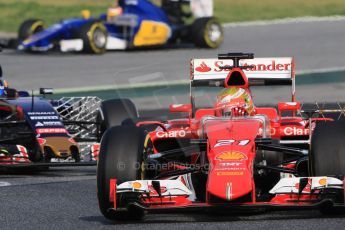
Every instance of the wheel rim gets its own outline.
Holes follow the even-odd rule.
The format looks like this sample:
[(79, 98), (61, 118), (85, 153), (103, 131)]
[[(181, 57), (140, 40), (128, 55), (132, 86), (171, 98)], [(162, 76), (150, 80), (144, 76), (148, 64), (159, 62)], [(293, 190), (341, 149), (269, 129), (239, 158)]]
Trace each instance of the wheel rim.
[(212, 23), (209, 27), (208, 34), (209, 39), (214, 43), (216, 43), (221, 39), (222, 35), (222, 31), (221, 27), (217, 24), (216, 23)]
[(36, 28), (35, 29), (33, 32), (33, 34), (35, 34), (39, 32), (41, 32), (45, 29), (44, 28), (43, 26), (40, 26)]
[(103, 31), (99, 28), (98, 28), (94, 31), (93, 38), (94, 43), (97, 48), (104, 48), (106, 44), (106, 36)]

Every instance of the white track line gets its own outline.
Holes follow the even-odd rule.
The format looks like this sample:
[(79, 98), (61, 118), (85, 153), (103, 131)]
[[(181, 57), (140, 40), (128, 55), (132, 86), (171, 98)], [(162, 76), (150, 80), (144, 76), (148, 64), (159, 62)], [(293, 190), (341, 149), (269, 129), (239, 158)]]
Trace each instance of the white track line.
[(226, 23), (222, 25), (226, 28), (241, 27), (254, 26), (265, 26), (272, 25), (293, 24), (303, 23), (322, 22), (328, 22), (345, 21), (345, 16), (336, 15), (336, 16), (316, 17), (312, 16), (293, 18), (276, 19), (272, 20), (262, 20), (256, 21), (242, 22)]
[[(120, 90), (139, 89), (151, 87), (165, 87), (174, 86), (185, 85), (189, 84), (190, 80), (177, 80), (175, 81), (164, 82), (162, 83), (158, 82), (152, 83), (130, 84), (115, 86), (117, 85), (107, 85), (91, 87), (80, 87), (72, 88), (54, 89), (54, 92), (59, 94), (68, 93), (89, 92), (101, 91), (112, 90)], [(336, 72), (345, 71), (345, 67), (335, 67), (331, 68), (325, 68), (321, 69), (307, 70), (297, 71), (296, 74), (299, 75), (315, 74), (319, 73)]]
[(0, 187), (4, 187), (11, 186), (11, 183), (7, 182), (4, 182), (0, 181)]
[(345, 71), (345, 67), (332, 67), (328, 68), (316, 69), (310, 70), (306, 70), (296, 71), (296, 74), (299, 75), (315, 74), (320, 73), (326, 73), (330, 72), (330, 73), (334, 72), (338, 72)]
[(115, 85), (107, 85), (91, 87), (82, 87), (70, 88), (54, 89), (55, 94), (56, 93), (72, 93), (92, 91), (96, 91), (117, 90), (124, 90), (131, 89), (144, 88), (165, 86), (169, 87), (170, 86), (180, 85), (189, 84), (190, 80), (177, 80), (175, 81), (163, 82), (145, 83), (135, 84)]

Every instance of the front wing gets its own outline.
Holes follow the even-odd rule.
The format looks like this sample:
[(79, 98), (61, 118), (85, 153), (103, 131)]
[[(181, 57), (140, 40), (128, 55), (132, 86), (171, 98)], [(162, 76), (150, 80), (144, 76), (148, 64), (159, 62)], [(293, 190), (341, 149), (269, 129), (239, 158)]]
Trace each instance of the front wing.
[[(199, 202), (192, 199), (193, 190), (187, 187), (180, 178), (172, 180), (140, 180), (127, 182), (117, 185), (115, 178), (110, 181), (110, 190), (109, 201), (115, 205), (108, 211), (123, 211), (130, 207), (133, 207), (151, 212), (191, 210), (206, 209), (214, 209), (234, 211), (247, 210), (273, 210), (296, 209), (313, 209), (325, 207), (345, 207), (344, 202), (345, 199), (344, 194), (344, 181), (337, 178), (324, 176), (326, 177), (299, 177), (283, 178), (271, 189), (270, 193), (273, 197), (270, 201), (266, 202), (255, 201), (247, 202), (225, 201), (221, 203)], [(329, 193), (336, 194), (342, 194), (344, 198), (341, 203), (324, 194)], [(125, 197), (131, 197), (130, 202)], [(133, 201), (133, 197), (139, 198)]]

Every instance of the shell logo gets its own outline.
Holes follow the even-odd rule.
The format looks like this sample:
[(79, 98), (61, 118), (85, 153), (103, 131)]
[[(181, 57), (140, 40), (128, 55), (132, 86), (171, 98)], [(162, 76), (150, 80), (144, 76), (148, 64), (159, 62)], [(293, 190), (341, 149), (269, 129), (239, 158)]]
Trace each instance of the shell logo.
[(232, 161), (236, 161), (247, 160), (248, 159), (246, 155), (244, 153), (236, 151), (225, 151), (227, 152), (223, 152), (219, 154), (216, 158), (216, 159), (221, 160), (227, 161), (226, 160)]

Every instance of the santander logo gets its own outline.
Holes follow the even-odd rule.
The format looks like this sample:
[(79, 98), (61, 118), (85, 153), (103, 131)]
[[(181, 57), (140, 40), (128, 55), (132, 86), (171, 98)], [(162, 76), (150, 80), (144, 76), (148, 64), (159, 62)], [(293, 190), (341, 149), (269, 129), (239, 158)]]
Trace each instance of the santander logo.
[(282, 63), (277, 63), (273, 60), (270, 64), (260, 64), (252, 65), (245, 63), (244, 62), (243, 66), (252, 66), (252, 68), (247, 69), (250, 71), (287, 71), (291, 68), (291, 64), (290, 63), (280, 64)]
[(211, 68), (207, 66), (205, 62), (203, 62), (199, 65), (201, 66), (196, 67), (195, 70), (199, 72), (207, 72), (211, 71)]
[[(241, 63), (241, 66), (251, 66), (251, 68), (248, 68), (247, 71), (267, 71), (274, 72), (278, 71), (279, 72), (284, 71), (288, 71), (292, 68), (292, 64), (290, 63), (279, 63), (274, 60), (273, 60), (269, 63), (265, 63), (267, 64), (261, 63), (250, 63), (252, 64), (245, 63)], [(216, 61), (214, 64), (215, 68), (214, 71), (217, 72), (228, 71), (230, 70), (221, 69), (219, 68), (225, 65), (226, 64), (222, 61)]]

